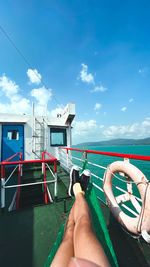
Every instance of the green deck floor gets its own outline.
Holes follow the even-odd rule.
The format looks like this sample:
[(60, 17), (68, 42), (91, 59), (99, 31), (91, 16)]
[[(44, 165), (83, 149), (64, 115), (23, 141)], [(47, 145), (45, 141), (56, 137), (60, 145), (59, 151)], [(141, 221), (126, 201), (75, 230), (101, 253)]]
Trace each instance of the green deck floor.
[[(35, 207), (22, 209), (18, 211), (0, 213), (0, 265), (5, 267), (12, 266), (18, 267), (22, 266), (35, 267), (43, 267), (50, 251), (56, 239), (58, 233), (63, 223), (65, 218), (64, 205), (64, 201), (54, 202), (55, 203), (44, 206), (44, 205)], [(130, 267), (134, 265), (137, 267), (143, 266), (145, 267), (150, 266), (150, 246), (142, 241), (138, 242), (125, 233), (120, 227), (111, 214), (108, 208), (102, 203), (100, 203), (114, 248), (118, 260), (119, 266), (126, 266)], [(67, 196), (67, 189), (66, 185), (69, 184), (69, 177), (63, 169), (58, 165), (58, 197), (63, 198)], [(32, 174), (36, 179), (40, 177), (41, 173), (41, 168), (34, 168), (34, 174), (30, 171), (26, 169), (23, 175), (30, 178)], [(71, 202), (70, 198), (66, 202), (66, 207), (68, 211)], [(49, 186), (52, 195), (53, 197), (54, 185)], [(7, 193), (7, 199), (9, 200), (10, 193)], [(53, 179), (49, 174), (48, 179)]]

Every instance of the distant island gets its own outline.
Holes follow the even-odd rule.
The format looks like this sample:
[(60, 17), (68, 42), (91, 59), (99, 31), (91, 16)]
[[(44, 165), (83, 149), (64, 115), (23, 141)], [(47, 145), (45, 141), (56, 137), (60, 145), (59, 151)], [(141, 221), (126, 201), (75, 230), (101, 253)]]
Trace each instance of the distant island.
[(139, 139), (114, 139), (106, 141), (89, 142), (86, 142), (77, 144), (77, 146), (119, 146), (124, 145), (122, 146), (127, 145), (150, 145), (150, 136), (149, 138)]

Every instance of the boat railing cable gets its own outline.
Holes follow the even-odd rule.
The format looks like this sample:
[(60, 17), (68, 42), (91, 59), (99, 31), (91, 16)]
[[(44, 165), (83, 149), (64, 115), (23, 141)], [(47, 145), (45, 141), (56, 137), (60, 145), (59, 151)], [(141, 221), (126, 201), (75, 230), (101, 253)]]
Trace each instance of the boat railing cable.
[[(136, 212), (132, 209), (126, 205), (121, 202), (120, 201), (120, 205), (126, 209), (129, 212), (133, 215), (136, 216), (140, 213), (137, 208), (133, 205), (135, 208), (137, 212)], [(74, 150), (82, 153), (81, 156), (81, 158), (75, 157), (77, 156), (72, 156), (72, 159), (75, 160), (80, 161), (83, 165), (84, 161), (83, 156), (83, 150), (79, 149), (70, 149), (71, 148), (67, 149), (70, 150)], [(123, 179), (119, 177), (114, 173), (110, 170), (110, 171), (116, 179), (117, 179), (126, 184), (136, 184), (136, 185), (138, 184), (134, 182), (130, 180), (130, 181), (126, 179), (126, 180)], [(105, 170), (109, 169), (109, 166), (107, 167), (102, 166), (98, 164), (88, 161), (88, 164), (97, 168)], [(122, 188), (114, 184), (112, 184), (112, 187), (121, 192), (125, 194), (128, 194), (128, 187), (127, 190), (125, 190)], [(63, 161), (64, 162), (60, 161), (62, 165), (66, 167), (68, 169), (68, 173), (70, 170), (71, 169), (67, 167), (69, 167), (67, 164), (67, 156), (65, 162), (65, 157), (63, 157)], [(91, 176), (92, 176), (101, 181), (102, 183), (103, 181), (105, 179), (97, 175), (92, 172), (91, 171)], [(133, 194), (132, 193), (133, 198), (134, 198), (132, 202), (134, 202), (137, 200), (141, 203), (142, 202), (141, 198), (138, 197)], [(97, 184), (93, 181), (92, 183), (99, 191), (104, 192), (102, 188)], [(123, 177), (124, 178), (128, 178), (124, 176), (123, 173), (119, 172), (119, 176)], [(97, 197), (103, 201), (105, 201), (98, 195)], [(63, 151), (63, 149), (66, 149), (67, 152), (67, 150), (66, 148), (61, 149), (60, 147), (60, 150)], [(81, 169), (83, 168), (79, 166), (79, 169)], [(92, 153), (92, 151), (89, 152)], [(86, 159), (87, 161), (87, 156)], [(72, 164), (73, 166), (73, 161)], [(99, 154), (98, 152), (97, 154)], [(126, 154), (125, 156), (127, 156)], [(135, 203), (131, 203), (133, 204)], [(88, 152), (87, 153), (88, 155)], [(64, 156), (64, 153), (63, 154)], [(125, 158), (126, 160), (126, 157)], [(146, 159), (147, 161), (147, 158)]]
[[(0, 24), (0, 29), (1, 31), (11, 44), (23, 60), (25, 63), (32, 71), (39, 80), (39, 76), (38, 74), (34, 69), (32, 65), (27, 59), (22, 52), (17, 46), (15, 43), (3, 27)], [(57, 100), (57, 99), (53, 93), (53, 98), (54, 98), (56, 103), (63, 108), (65, 107)], [(40, 80), (42, 85), (46, 88), (48, 89), (48, 87), (45, 82), (45, 80), (44, 82), (42, 77)]]

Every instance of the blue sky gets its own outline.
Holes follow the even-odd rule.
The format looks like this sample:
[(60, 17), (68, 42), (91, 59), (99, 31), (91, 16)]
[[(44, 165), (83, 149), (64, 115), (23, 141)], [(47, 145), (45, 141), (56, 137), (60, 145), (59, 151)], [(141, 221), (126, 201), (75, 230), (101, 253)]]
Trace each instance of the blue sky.
[(36, 111), (39, 115), (44, 113), (46, 104), (50, 115), (54, 115), (61, 110), (62, 105), (64, 106), (69, 102), (74, 102), (76, 106), (76, 116), (73, 126), (73, 143), (104, 140), (116, 138), (142, 138), (150, 136), (150, 20), (150, 1), (142, 1), (84, 0), (80, 1), (76, 0), (38, 1), (28, 0), (24, 1), (16, 0), (10, 1), (6, 0), (0, 2), (0, 24), (23, 54), (31, 66), (26, 64), (0, 30), (0, 112), (30, 113), (32, 100), (36, 105)]

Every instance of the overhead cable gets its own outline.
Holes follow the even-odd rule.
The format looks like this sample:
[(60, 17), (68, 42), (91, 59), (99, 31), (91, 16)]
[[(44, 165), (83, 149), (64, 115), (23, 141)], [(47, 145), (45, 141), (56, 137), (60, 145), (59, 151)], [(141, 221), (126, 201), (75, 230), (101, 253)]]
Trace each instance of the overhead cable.
[[(0, 29), (1, 31), (9, 41), (11, 44), (15, 49), (20, 56), (26, 64), (34, 73), (37, 77), (39, 80), (39, 76), (38, 74), (34, 69), (30, 63), (26, 58), (21, 51), (16, 45), (12, 39), (10, 37), (3, 27), (0, 25)], [(41, 79), (41, 83), (44, 87), (48, 89), (48, 88), (42, 78)], [(57, 104), (58, 104), (61, 106), (63, 105), (61, 104), (60, 103), (56, 98), (53, 94), (53, 96)]]

